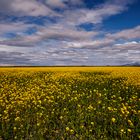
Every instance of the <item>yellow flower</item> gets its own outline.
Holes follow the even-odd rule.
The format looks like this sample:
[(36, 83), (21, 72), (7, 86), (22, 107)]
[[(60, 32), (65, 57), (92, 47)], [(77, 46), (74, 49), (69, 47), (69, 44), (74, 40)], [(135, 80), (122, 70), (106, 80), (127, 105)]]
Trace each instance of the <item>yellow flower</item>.
[(113, 107), (108, 107), (108, 111), (109, 109), (111, 112), (112, 108)]
[(133, 126), (133, 124), (131, 120), (128, 120), (129, 125), (132, 126)]
[(83, 129), (84, 127), (84, 125), (81, 125), (80, 128)]
[(72, 130), (71, 128), (70, 133), (73, 134), (74, 132), (73, 128)]
[(120, 133), (124, 133), (124, 129), (119, 130), (122, 132)]
[(15, 131), (18, 129), (15, 127), (12, 129)]
[(117, 120), (114, 118), (111, 119), (113, 123)]
[(63, 118), (63, 116), (60, 116), (61, 121)]
[(131, 129), (127, 129), (129, 130), (127, 131), (131, 133)]
[(20, 119), (21, 118), (17, 117), (16, 116), (15, 121), (19, 121)]
[(37, 123), (37, 126), (40, 126), (40, 123)]
[(92, 104), (91, 106), (90, 104), (88, 107), (89, 110), (92, 110), (93, 108)]
[(69, 131), (71, 129), (68, 127), (66, 127), (66, 131)]

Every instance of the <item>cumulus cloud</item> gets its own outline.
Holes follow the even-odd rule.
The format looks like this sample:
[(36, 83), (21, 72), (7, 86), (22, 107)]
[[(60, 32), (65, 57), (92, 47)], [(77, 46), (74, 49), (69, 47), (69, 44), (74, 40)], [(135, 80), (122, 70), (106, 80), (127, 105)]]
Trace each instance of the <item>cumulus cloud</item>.
[[(82, 31), (76, 31), (73, 29), (66, 29), (62, 26), (54, 25), (47, 28), (46, 29), (43, 27), (39, 28), (39, 29), (37, 33), (30, 36), (25, 36), (20, 38), (9, 40), (2, 40), (1, 39), (0, 44), (5, 44), (5, 45), (1, 51), (5, 51), (9, 52), (10, 50), (15, 52), (24, 53), (21, 55), (28, 59), (33, 63), (31, 64), (39, 63), (43, 65), (49, 65), (48, 62), (56, 60), (58, 60), (57, 62), (55, 61), (54, 65), (59, 64), (68, 63), (66, 62), (70, 61), (69, 64), (77, 64), (81, 62), (78, 60), (82, 59), (86, 62), (82, 62), (82, 64), (87, 64), (91, 65), (93, 63), (97, 65), (98, 65), (96, 62), (91, 59), (98, 60), (99, 65), (104, 63), (104, 64), (109, 65), (108, 61), (109, 62), (113, 64), (114, 63), (119, 64), (119, 63), (123, 64), (132, 60), (135, 58), (138, 62), (139, 56), (137, 52), (137, 56), (134, 57), (134, 54), (130, 53), (130, 50), (136, 51), (139, 50), (139, 45), (140, 45), (139, 41), (130, 41), (122, 43), (117, 43), (117, 41), (113, 38), (109, 39), (111, 38), (107, 36), (97, 39), (93, 40), (92, 39), (91, 37), (95, 38), (95, 36), (99, 34), (98, 33)], [(37, 47), (35, 47), (37, 43), (41, 42), (44, 40), (45, 43), (45, 39), (47, 44), (46, 44), (44, 50), (42, 47), (38, 47), (37, 51), (33, 51)], [(47, 43), (48, 39), (52, 39), (51, 44)], [(7, 48), (6, 45), (10, 45)], [(11, 49), (10, 46), (13, 46)], [(47, 60), (47, 63), (44, 61)], [(55, 40), (55, 44), (54, 42), (53, 40)], [(76, 59), (77, 57), (77, 61), (75, 61)], [(123, 29), (122, 31), (119, 32), (123, 32)], [(104, 60), (104, 62), (101, 61)]]
[(1, 0), (0, 3), (0, 12), (1, 12), (8, 15), (10, 14), (11, 15), (28, 16), (26, 15), (31, 16), (39, 16), (54, 15), (58, 15), (55, 12), (48, 7), (44, 5), (40, 2), (36, 0)]
[(5, 23), (0, 23), (0, 34), (2, 34), (12, 32), (16, 33), (17, 32), (22, 32), (31, 27), (36, 26), (32, 24), (33, 25), (22, 23), (24, 22), (17, 22), (9, 23), (11, 22), (7, 22)]
[(140, 36), (140, 25), (138, 26), (137, 26), (133, 28), (129, 29), (125, 29), (119, 32), (111, 34), (110, 33), (106, 35), (108, 38), (119, 39), (137, 39), (138, 38), (139, 40)]
[(43, 28), (40, 29), (37, 33), (37, 35), (43, 38), (50, 39), (58, 39), (63, 40), (68, 39), (72, 40), (70, 39), (75, 40), (81, 40), (89, 38), (98, 34), (97, 32), (89, 32), (77, 30), (73, 28), (68, 28), (67, 26), (63, 25), (61, 26), (60, 24), (56, 24), (56, 25), (48, 27), (47, 29)]
[(130, 3), (130, 0), (119, 0), (119, 2), (117, 1), (108, 1), (103, 4), (98, 6), (93, 9), (85, 9), (85, 8), (74, 10), (73, 11), (69, 10), (65, 11), (64, 16), (65, 18), (64, 19), (67, 23), (72, 25), (76, 25), (84, 23), (91, 23), (95, 24), (102, 23), (103, 20), (109, 17), (120, 13), (128, 9), (128, 4), (132, 3), (132, 0)]
[(16, 52), (12, 52), (0, 51), (0, 66), (6, 65), (10, 66), (8, 65), (22, 65), (20, 64), (25, 65), (30, 65), (33, 63), (28, 62), (31, 60), (25, 57), (22, 57), (22, 53)]
[[(96, 23), (100, 23), (106, 18), (112, 15), (118, 14), (127, 9), (127, 6), (130, 2), (130, 0), (119, 0), (119, 2), (113, 1), (108, 1), (101, 5), (93, 9), (88, 10), (90, 9), (83, 8), (70, 10), (68, 5), (65, 4), (68, 3), (74, 5), (83, 4), (83, 1), (81, 0), (46, 0), (45, 2), (41, 0), (17, 0), (1, 0), (0, 3), (0, 11), (4, 13), (5, 14), (17, 15), (24, 16), (58, 16), (63, 17), (65, 21), (69, 22), (73, 22), (76, 24), (78, 24), (86, 22), (90, 22), (96, 24)], [(58, 8), (56, 7), (60, 8), (65, 7), (66, 9), (61, 15), (55, 12), (52, 8), (56, 8), (54, 7)], [(121, 6), (120, 4), (121, 2)]]
[(77, 42), (79, 41), (68, 42), (68, 46), (67, 44), (68, 47), (81, 48), (96, 49), (97, 49), (97, 50), (102, 48), (103, 47), (110, 46), (114, 41), (115, 40), (107, 39), (98, 39), (94, 41), (89, 40), (83, 41)]
[(71, 3), (69, 4), (77, 5), (82, 3), (82, 1), (80, 0), (49, 0), (43, 1), (45, 0), (1, 0), (0, 3), (0, 12), (1, 12), (6, 15), (10, 15), (23, 16), (60, 16), (60, 14), (59, 14), (52, 9), (53, 8), (67, 8), (68, 10), (68, 5), (65, 4), (67, 3)]
[(70, 41), (70, 40), (74, 41), (72, 40), (87, 40), (91, 39), (91, 37), (95, 36), (99, 33), (95, 32), (78, 31), (75, 29), (67, 28), (63, 25), (61, 26), (60, 24), (56, 25), (58, 24), (54, 25), (53, 25), (47, 28), (43, 27), (39, 27), (37, 32), (35, 34), (31, 35), (24, 36), (20, 36), (11, 40), (12, 39), (8, 40), (9, 39), (2, 41), (0, 41), (0, 44), (10, 45), (15, 46), (13, 45), (20, 46), (33, 46), (37, 43), (51, 39), (62, 41), (66, 40)]
[(130, 41), (132, 42), (127, 42), (120, 44), (116, 44), (115, 43), (114, 48), (120, 50), (126, 50), (124, 51), (128, 50), (126, 51), (133, 50), (140, 50), (140, 43), (135, 41)]
[[(103, 3), (93, 7), (94, 8), (87, 8), (84, 4), (83, 0), (19, 0), (0, 0), (0, 13), (4, 16), (12, 16), (17, 18), (16, 22), (13, 20), (8, 21), (1, 17), (0, 28), (0, 64), (7, 65), (17, 65), (21, 64), (26, 65), (62, 65), (68, 64), (72, 65), (75, 64), (92, 65), (117, 64), (121, 63), (128, 62), (135, 59), (138, 60), (139, 58), (139, 52), (136, 53), (139, 49), (140, 42), (135, 41), (140, 38), (140, 26), (129, 29), (122, 30), (114, 33), (105, 32), (100, 28), (96, 28), (97, 25), (103, 23), (103, 21), (111, 16), (124, 12), (133, 1), (127, 0), (108, 0)], [(25, 17), (31, 18), (33, 16), (34, 18), (39, 17), (44, 17), (46, 21), (52, 20), (51, 24), (45, 21), (43, 25), (39, 25), (22, 20), (18, 17), (24, 18)], [(86, 23), (91, 23), (96, 27), (90, 31), (83, 30), (76, 27)], [(32, 28), (34, 27), (36, 28), (36, 32), (29, 34), (23, 34), (28, 28)], [(7, 33), (13, 33), (17, 35), (13, 38), (3, 37)], [(118, 43), (121, 38), (122, 43)], [(39, 20), (35, 21), (39, 23)]]

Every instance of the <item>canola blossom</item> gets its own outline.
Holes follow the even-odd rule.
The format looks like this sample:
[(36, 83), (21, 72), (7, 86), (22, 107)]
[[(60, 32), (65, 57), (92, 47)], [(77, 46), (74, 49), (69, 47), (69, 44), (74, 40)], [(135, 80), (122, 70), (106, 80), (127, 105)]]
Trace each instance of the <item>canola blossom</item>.
[(24, 68), (18, 67), (20, 68), (0, 68), (0, 139), (5, 140), (22, 140), (26, 139), (33, 140), (37, 139), (46, 140), (46, 139), (51, 140), (92, 140), (101, 139), (105, 140), (110, 139), (118, 139), (122, 140), (129, 139), (133, 140), (140, 139), (140, 67), (60, 67)]

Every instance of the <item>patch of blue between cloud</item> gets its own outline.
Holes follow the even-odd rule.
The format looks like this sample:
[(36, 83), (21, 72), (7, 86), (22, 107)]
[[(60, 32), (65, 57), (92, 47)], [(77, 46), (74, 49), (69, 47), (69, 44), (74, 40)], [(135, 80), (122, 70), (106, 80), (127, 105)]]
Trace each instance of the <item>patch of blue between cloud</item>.
[(2, 13), (0, 13), (0, 22), (11, 22), (12, 23), (22, 21), (21, 17), (19, 17), (12, 15), (5, 15)]
[(47, 23), (49, 24), (50, 23), (51, 24), (56, 23), (58, 19), (54, 17), (42, 16), (35, 17), (33, 16), (20, 16), (22, 17), (12, 16), (4, 15), (0, 14), (0, 19), (1, 21), (0, 22), (12, 22), (10, 23), (14, 22), (12, 23), (17, 22), (23, 22), (27, 24), (33, 24), (43, 26)]
[(102, 27), (102, 28), (106, 30), (106, 31), (115, 32), (119, 30), (127, 29), (132, 28), (139, 25), (140, 23), (140, 14), (137, 13), (140, 13), (140, 1), (138, 0), (136, 0), (136, 2), (130, 6), (129, 6), (128, 10), (127, 10), (120, 14), (115, 15), (110, 17), (105, 20), (104, 21)]
[(28, 35), (31, 35), (37, 32), (37, 29), (35, 27), (31, 27), (27, 29), (24, 33)]
[(133, 41), (140, 42), (140, 38), (136, 38), (138, 39), (132, 40)]
[(82, 29), (86, 31), (92, 31), (94, 28), (94, 24), (92, 23), (84, 23), (77, 26), (78, 29)]
[(84, 4), (86, 8), (91, 9), (102, 3), (103, 3), (107, 0), (83, 0)]
[(35, 17), (30, 16), (26, 17), (23, 17), (22, 20), (25, 21), (26, 24), (34, 24), (38, 25), (43, 26), (47, 23), (51, 23), (52, 24), (57, 22), (56, 18), (45, 16), (41, 16)]
[(15, 38), (17, 35), (15, 33), (9, 32), (10, 33), (5, 33), (3, 36), (3, 37), (11, 39)]
[(57, 8), (53, 8), (54, 11), (58, 13), (60, 13), (60, 14), (65, 12), (65, 9), (64, 9), (60, 7), (55, 7)]

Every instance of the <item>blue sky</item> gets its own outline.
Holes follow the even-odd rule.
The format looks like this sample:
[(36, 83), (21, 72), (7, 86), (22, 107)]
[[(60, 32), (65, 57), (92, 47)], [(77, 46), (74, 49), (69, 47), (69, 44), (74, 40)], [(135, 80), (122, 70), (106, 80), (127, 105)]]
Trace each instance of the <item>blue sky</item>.
[(40, 66), (44, 65), (48, 66), (55, 65), (103, 65), (121, 65), (135, 63), (140, 63), (140, 1), (138, 0), (0, 0), (0, 66), (27, 65)]

